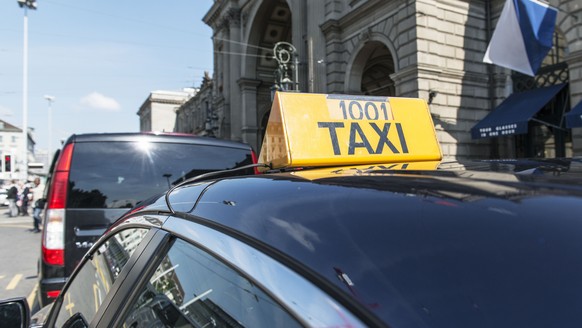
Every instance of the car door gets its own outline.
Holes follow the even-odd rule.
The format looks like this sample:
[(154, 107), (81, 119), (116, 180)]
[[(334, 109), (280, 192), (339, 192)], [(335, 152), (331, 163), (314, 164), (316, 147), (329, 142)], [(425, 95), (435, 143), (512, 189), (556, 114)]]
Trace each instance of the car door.
[[(353, 314), (311, 282), (253, 247), (219, 231), (194, 222), (196, 218), (187, 219), (171, 217), (162, 226), (172, 236), (156, 246), (156, 251), (144, 251), (140, 259), (146, 266), (135, 265), (132, 271), (108, 306), (108, 311), (103, 312), (99, 322), (93, 321), (96, 327), (238, 327), (279, 327), (334, 326), (348, 325), (354, 327), (365, 326)], [(146, 261), (145, 254), (150, 254)]]
[[(93, 322), (98, 322), (108, 308), (113, 296), (126, 284), (131, 285), (132, 280), (137, 279), (131, 274), (134, 267), (142, 267), (146, 265), (144, 261), (152, 256), (147, 250), (151, 252), (150, 243), (156, 250), (156, 246), (166, 244), (162, 241), (169, 235), (149, 224), (127, 224), (105, 235), (85, 256), (69, 280), (56, 300), (46, 322), (47, 327), (87, 327)], [(158, 220), (158, 227), (163, 220)], [(156, 221), (152, 218), (146, 218), (152, 221)]]
[[(287, 310), (265, 292), (255, 283), (236, 270), (203, 249), (179, 238), (175, 238), (171, 241), (171, 246), (154, 269), (149, 271), (143, 284), (132, 293), (135, 296), (123, 314), (114, 325), (133, 328), (150, 327), (274, 327), (280, 326), (291, 327), (303, 326)], [(111, 325), (113, 323), (104, 317), (99, 326)]]

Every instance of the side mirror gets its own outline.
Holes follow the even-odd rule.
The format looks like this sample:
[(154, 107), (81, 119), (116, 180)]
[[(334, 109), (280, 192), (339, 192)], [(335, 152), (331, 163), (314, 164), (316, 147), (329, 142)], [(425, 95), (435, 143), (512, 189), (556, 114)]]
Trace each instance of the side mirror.
[(2, 327), (7, 328), (28, 328), (30, 323), (30, 310), (26, 298), (14, 298), (0, 301), (0, 322), (2, 323)]
[(76, 313), (64, 323), (63, 328), (85, 328), (89, 327), (88, 323), (84, 317), (81, 313)]

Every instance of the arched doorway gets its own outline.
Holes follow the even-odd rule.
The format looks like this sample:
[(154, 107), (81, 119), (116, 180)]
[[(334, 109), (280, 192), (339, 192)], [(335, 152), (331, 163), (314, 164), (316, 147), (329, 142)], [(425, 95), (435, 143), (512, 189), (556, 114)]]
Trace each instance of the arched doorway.
[(348, 79), (348, 92), (359, 93), (374, 96), (395, 96), (395, 87), (394, 82), (389, 76), (395, 72), (393, 56), (387, 46), (378, 41), (370, 41), (365, 44), (358, 52), (352, 64)]
[(249, 35), (248, 55), (246, 68), (250, 68), (246, 75), (260, 81), (257, 88), (256, 107), (254, 108), (258, 122), (257, 141), (258, 149), (260, 149), (266, 126), (268, 119), (268, 113), (271, 107), (271, 88), (274, 83), (275, 77), (274, 73), (277, 67), (277, 64), (273, 57), (273, 48), (276, 43), (281, 41), (291, 43), (292, 39), (292, 18), (290, 8), (285, 0), (271, 0), (262, 2), (253, 18), (251, 31)]
[[(535, 116), (528, 122), (528, 133), (512, 136), (515, 150), (514, 156), (518, 158), (544, 158), (567, 157), (572, 156), (572, 139), (571, 130), (565, 127), (563, 116), (570, 109), (569, 96), (569, 87), (566, 87), (539, 110)], [(531, 77), (517, 72), (512, 72), (513, 92), (517, 93), (560, 84), (568, 85), (570, 77), (568, 65), (564, 60), (567, 49), (566, 39), (560, 29), (556, 29), (554, 33), (553, 47), (544, 59), (541, 67), (535, 76)]]

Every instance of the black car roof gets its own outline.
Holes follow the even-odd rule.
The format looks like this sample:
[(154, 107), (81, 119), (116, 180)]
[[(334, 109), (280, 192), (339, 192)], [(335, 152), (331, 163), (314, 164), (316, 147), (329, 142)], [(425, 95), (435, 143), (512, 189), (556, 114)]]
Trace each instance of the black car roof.
[(140, 132), (132, 133), (128, 132), (126, 133), (98, 133), (76, 134), (71, 135), (66, 142), (66, 144), (77, 142), (99, 142), (122, 141), (134, 141), (145, 139), (158, 142), (188, 143), (192, 144), (207, 145), (245, 149), (250, 149), (251, 147), (244, 143), (214, 138), (181, 133), (168, 133), (146, 132)]
[(514, 162), (501, 163), (479, 162), (473, 166), (479, 170), (453, 169), (455, 163), (448, 163), (449, 169), (417, 172), (379, 170), (347, 175), (307, 178), (300, 172), (224, 179), (181, 189), (179, 202), (183, 202), (191, 188), (191, 205), (176, 206), (187, 210), (195, 219), (244, 239), (316, 280), (330, 284), (392, 326), (447, 327), (453, 322), (460, 326), (470, 327), (505, 322), (510, 326), (524, 326), (548, 317), (559, 318), (558, 322), (578, 322), (579, 296), (582, 292), (582, 262), (578, 254), (582, 247), (582, 216), (582, 183), (579, 160), (548, 164), (541, 170), (514, 170), (523, 167)]

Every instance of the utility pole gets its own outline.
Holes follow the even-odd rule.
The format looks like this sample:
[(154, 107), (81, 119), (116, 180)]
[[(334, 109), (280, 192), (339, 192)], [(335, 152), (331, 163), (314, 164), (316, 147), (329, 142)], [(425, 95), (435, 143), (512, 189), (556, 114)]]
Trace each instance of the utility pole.
[(48, 139), (49, 143), (48, 148), (48, 164), (50, 167), (50, 164), (52, 160), (52, 104), (55, 100), (56, 99), (54, 96), (46, 95), (44, 97), (48, 102)]
[(18, 5), (24, 9), (23, 54), (23, 124), (22, 131), (24, 148), (23, 149), (24, 153), (22, 158), (23, 176), (22, 178), (26, 181), (28, 178), (28, 9), (35, 10), (36, 8), (36, 0), (17, 0)]

